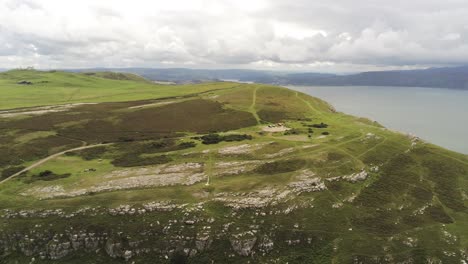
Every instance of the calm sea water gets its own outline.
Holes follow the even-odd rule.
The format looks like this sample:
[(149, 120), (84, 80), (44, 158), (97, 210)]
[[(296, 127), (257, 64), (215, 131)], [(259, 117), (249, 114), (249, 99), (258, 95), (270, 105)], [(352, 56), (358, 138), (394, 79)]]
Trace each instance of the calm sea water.
[(414, 134), (430, 142), (461, 153), (468, 154), (468, 91), (445, 89), (405, 87), (363, 87), (359, 86), (335, 87), (309, 86), (287, 86), (290, 88), (322, 99), (329, 102), (339, 111), (358, 116), (370, 118), (391, 129)]

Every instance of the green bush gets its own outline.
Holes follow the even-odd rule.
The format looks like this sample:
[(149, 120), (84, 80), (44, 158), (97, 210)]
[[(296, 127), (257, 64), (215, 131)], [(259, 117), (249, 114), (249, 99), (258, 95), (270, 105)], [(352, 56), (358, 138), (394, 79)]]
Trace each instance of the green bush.
[(192, 141), (188, 142), (183, 142), (178, 145), (181, 149), (192, 148), (192, 147), (196, 147), (196, 143)]
[(252, 138), (252, 136), (251, 135), (243, 134), (231, 134), (222, 137), (223, 141), (232, 142), (232, 141), (236, 141), (251, 140)]
[(128, 167), (143, 166), (152, 165), (163, 164), (171, 161), (172, 159), (166, 156), (167, 155), (163, 155), (152, 157), (142, 157), (133, 153), (127, 153), (113, 160), (111, 163), (116, 166), (121, 167)]
[(322, 122), (320, 124), (316, 124), (310, 125), (310, 127), (317, 128), (327, 128), (328, 126), (329, 125)]
[(201, 137), (202, 143), (205, 144), (217, 144), (222, 141), (222, 137), (218, 134), (209, 134)]
[(251, 140), (253, 137), (251, 135), (243, 134), (231, 134), (223, 136), (222, 136), (218, 134), (210, 133), (212, 134), (205, 135), (199, 138), (201, 139), (203, 144), (217, 144), (223, 141), (230, 142), (236, 141)]
[(31, 183), (37, 181), (51, 181), (69, 177), (71, 175), (70, 173), (62, 174), (56, 174), (53, 172), (49, 170), (44, 170), (37, 174), (31, 176), (31, 178), (27, 179), (26, 177), (25, 182), (27, 183)]

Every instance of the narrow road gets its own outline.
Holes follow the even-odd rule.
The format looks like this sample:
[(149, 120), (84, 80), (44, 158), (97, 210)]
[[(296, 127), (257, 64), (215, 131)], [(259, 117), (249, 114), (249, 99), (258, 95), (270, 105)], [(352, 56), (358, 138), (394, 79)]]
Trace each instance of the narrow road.
[(0, 184), (2, 184), (7, 181), (21, 174), (39, 166), (46, 162), (64, 154), (68, 152), (70, 152), (82, 150), (96, 147), (110, 145), (111, 143), (107, 144), (100, 144), (85, 146), (78, 147), (76, 148), (70, 149), (57, 153), (56, 153), (36, 162), (24, 169), (16, 173), (1, 181), (0, 180)]

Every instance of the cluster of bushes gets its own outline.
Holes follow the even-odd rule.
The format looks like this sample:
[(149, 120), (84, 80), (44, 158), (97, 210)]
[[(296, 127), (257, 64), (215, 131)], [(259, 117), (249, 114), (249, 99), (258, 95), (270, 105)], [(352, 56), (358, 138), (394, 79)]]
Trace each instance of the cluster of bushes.
[(70, 173), (62, 174), (57, 174), (49, 170), (44, 170), (37, 174), (32, 175), (31, 178), (25, 180), (26, 183), (30, 183), (41, 180), (42, 181), (51, 181), (69, 177), (71, 175)]
[(196, 143), (192, 141), (188, 142), (183, 142), (178, 145), (179, 148), (182, 149), (191, 148), (196, 147)]
[(167, 163), (173, 160), (169, 157), (165, 155), (161, 155), (152, 157), (142, 157), (139, 155), (135, 155), (135, 153), (127, 153), (113, 160), (111, 163), (116, 166), (121, 167), (130, 167), (141, 166), (154, 165)]
[(322, 122), (320, 124), (316, 124), (308, 125), (308, 127), (317, 128), (328, 128), (328, 124), (326, 124)]
[(291, 129), (286, 131), (285, 130), (284, 135), (296, 135), (301, 134), (302, 131), (298, 129)]
[[(196, 146), (196, 142), (185, 142), (178, 144), (172, 139), (162, 139), (164, 140), (153, 141), (138, 143), (137, 143), (132, 146), (133, 152), (142, 153), (156, 153), (172, 151), (180, 150), (188, 148), (191, 148)], [(128, 147), (124, 148), (128, 149)]]
[(230, 142), (236, 141), (251, 140), (253, 137), (251, 135), (243, 134), (231, 134), (222, 136), (218, 134), (212, 133), (210, 134), (199, 137), (195, 137), (194, 139), (201, 140), (203, 144), (217, 144), (223, 141)]
[(197, 146), (195, 142), (183, 142), (178, 145), (174, 139), (161, 139), (157, 140), (134, 142), (127, 142), (123, 143), (123, 142), (115, 144), (118, 151), (123, 152), (131, 152), (136, 155), (143, 154), (148, 154), (166, 152), (180, 150)]

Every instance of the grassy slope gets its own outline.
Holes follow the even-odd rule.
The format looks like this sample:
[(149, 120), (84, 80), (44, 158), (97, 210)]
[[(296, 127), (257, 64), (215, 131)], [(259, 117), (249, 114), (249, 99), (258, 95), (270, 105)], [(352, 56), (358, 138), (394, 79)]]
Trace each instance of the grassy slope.
[[(214, 84), (169, 86), (167, 85), (159, 85), (144, 81), (132, 75), (130, 80), (111, 79), (114, 77), (108, 73), (96, 73), (95, 75), (60, 72), (42, 72), (30, 70), (14, 70), (9, 72), (0, 73), (0, 109), (7, 109), (37, 106), (75, 103), (88, 102), (109, 102), (128, 101), (155, 98), (171, 97), (203, 92), (214, 89), (222, 89), (238, 85), (232, 83)], [(24, 80), (32, 82), (32, 85), (18, 85), (17, 82)]]
[[(354, 257), (366, 263), (390, 252), (396, 260), (412, 256), (417, 259), (419, 252), (401, 243), (408, 237), (416, 238), (420, 243), (418, 248), (449, 263), (453, 259), (443, 255), (442, 251), (453, 252), (468, 246), (466, 195), (463, 191), (468, 189), (468, 158), (429, 144), (419, 143), (410, 151), (412, 141), (404, 135), (387, 130), (368, 120), (333, 112), (326, 103), (318, 99), (283, 88), (261, 85), (241, 85), (228, 83), (188, 86), (160, 86), (130, 81), (116, 81), (68, 73), (27, 73), (31, 76), (14, 76), (15, 81), (1, 79), (0, 83), (10, 83), (4, 91), (18, 87), (14, 83), (18, 79), (34, 80), (37, 75), (49, 82), (42, 87), (25, 86), (20, 89), (52, 87), (47, 98), (29, 93), (17, 93), (16, 102), (8, 107), (22, 107), (62, 102), (56, 91), (66, 90), (63, 83), (73, 83), (69, 87), (82, 86), (79, 94), (81, 102), (96, 101), (120, 101), (177, 96), (187, 93), (206, 92), (191, 98), (177, 99), (179, 109), (198, 100), (223, 104), (223, 109), (231, 111), (224, 119), (235, 120), (238, 113), (251, 113), (253, 122), (249, 121), (230, 132), (246, 133), (255, 136), (248, 144), (275, 143), (246, 155), (225, 156), (215, 153), (220, 148), (242, 144), (247, 142), (222, 143), (215, 145), (198, 145), (194, 148), (167, 152), (175, 164), (189, 162), (204, 162), (210, 181), (210, 192), (207, 197), (204, 182), (189, 186), (159, 187), (98, 193), (91, 196), (80, 196), (73, 198), (40, 200), (30, 196), (17, 195), (33, 187), (59, 185), (69, 189), (84, 188), (103, 181), (103, 176), (119, 168), (110, 163), (117, 154), (136, 148), (138, 142), (122, 143), (123, 148), (111, 147), (98, 159), (86, 160), (78, 156), (62, 156), (31, 171), (26, 178), (49, 168), (58, 174), (71, 173), (70, 177), (49, 182), (44, 181), (26, 182), (22, 178), (8, 182), (0, 189), (0, 203), (2, 209), (63, 208), (72, 210), (86, 206), (114, 207), (123, 204), (139, 205), (153, 200), (170, 200), (190, 203), (209, 200), (217, 194), (228, 192), (247, 192), (269, 187), (283, 187), (293, 180), (297, 172), (269, 173), (249, 172), (227, 177), (215, 176), (211, 167), (215, 162), (256, 160), (273, 161), (300, 159), (305, 161), (304, 168), (309, 168), (323, 178), (345, 175), (378, 165), (381, 171), (372, 173), (366, 181), (352, 184), (347, 182), (327, 183), (328, 191), (305, 194), (294, 198), (290, 204), (313, 203), (314, 209), (298, 209), (290, 215), (267, 218), (265, 225), (291, 226), (291, 219), (299, 223), (304, 234), (321, 237), (330, 243), (319, 247), (320, 254), (309, 247), (298, 246), (294, 252), (284, 247), (281, 256), (283, 262), (298, 263), (305, 262), (304, 255), (325, 257), (324, 263), (345, 263)], [(66, 133), (53, 125), (49, 131), (25, 133), (20, 129), (7, 130), (18, 140), (14, 148), (49, 137), (55, 133)], [(278, 133), (258, 135), (262, 123), (284, 121), (290, 127), (298, 131), (299, 135), (285, 135)], [(138, 113), (139, 110), (129, 110), (129, 105), (106, 106), (102, 104), (114, 120), (125, 120), (124, 115)], [(191, 141), (190, 136), (207, 129), (192, 125), (187, 121), (181, 121), (188, 133), (176, 142)], [(1, 226), (6, 229), (14, 229), (21, 225), (32, 225), (44, 220), (12, 221)], [(314, 129), (311, 139), (307, 137), (307, 124), (326, 122), (330, 128)], [(165, 111), (174, 105), (174, 99), (167, 99), (171, 104), (147, 108), (141, 113)], [(444, 243), (444, 230), (459, 237), (456, 242)], [(272, 159), (266, 156), (293, 147), (293, 152)], [(138, 96), (129, 98), (121, 91), (143, 91)], [(430, 210), (420, 215), (412, 213), (431, 203)], [(187, 115), (193, 116), (198, 112), (194, 108), (185, 110)], [(115, 221), (107, 218), (90, 220), (98, 226), (100, 221)], [(215, 215), (222, 214), (220, 208), (206, 211)], [(329, 248), (331, 244), (339, 247), (338, 252), (331, 252)], [(330, 135), (322, 138), (321, 131), (328, 131)], [(134, 228), (120, 222), (120, 228)], [(29, 95), (35, 99), (22, 104)], [(95, 172), (83, 172), (88, 168), (96, 168)], [(332, 206), (340, 203), (344, 205), (336, 210)], [(100, 85), (104, 85), (103, 91), (95, 91)], [(6, 136), (2, 144), (8, 145), (9, 140)], [(357, 196), (351, 203), (347, 200), (352, 196)], [(320, 236), (329, 233), (330, 239)], [(96, 92), (104, 95), (97, 99)], [(369, 133), (378, 136), (369, 138)], [(203, 112), (208, 120), (211, 116)], [(205, 122), (204, 127), (213, 125)], [(203, 104), (196, 104), (201, 109)], [(60, 223), (55, 228), (60, 229)]]

